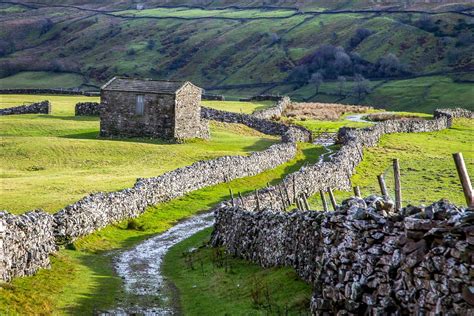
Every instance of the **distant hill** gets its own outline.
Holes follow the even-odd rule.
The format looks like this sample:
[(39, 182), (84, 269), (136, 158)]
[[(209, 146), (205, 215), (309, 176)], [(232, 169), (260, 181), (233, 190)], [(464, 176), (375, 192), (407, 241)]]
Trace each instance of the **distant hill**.
[[(82, 88), (99, 85), (114, 75), (191, 80), (215, 93), (223, 93), (237, 97), (263, 93), (286, 93), (300, 99), (378, 103), (392, 102), (404, 107), (404, 101), (391, 94), (401, 89), (390, 89), (391, 85), (408, 87), (402, 83), (422, 84), (416, 95), (429, 108), (446, 101), (432, 94), (437, 82), (445, 82), (452, 91), (457, 91), (455, 101), (470, 102), (474, 69), (474, 29), (473, 14), (468, 5), (445, 0), (431, 4), (418, 1), (404, 1), (405, 5), (393, 2), (349, 1), (239, 1), (237, 8), (235, 1), (183, 1), (179, 0), (117, 1), (61, 1), (43, 0), (42, 4), (33, 2), (0, 3), (0, 78), (0, 85), (35, 85), (34, 81), (24, 78), (38, 78), (31, 71), (40, 72), (48, 83), (48, 73), (59, 72), (69, 74), (68, 89), (78, 80)], [(51, 83), (57, 85), (61, 82), (56, 75)]]

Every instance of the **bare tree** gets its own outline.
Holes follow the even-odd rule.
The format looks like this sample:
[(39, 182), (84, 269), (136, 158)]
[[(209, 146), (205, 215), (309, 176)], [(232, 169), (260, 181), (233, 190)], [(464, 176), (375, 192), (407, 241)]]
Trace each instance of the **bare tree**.
[(320, 93), (319, 92), (320, 87), (324, 80), (324, 79), (323, 75), (319, 72), (312, 74), (310, 81), (315, 86), (316, 90), (316, 94)]
[(337, 80), (338, 82), (339, 95), (342, 96), (343, 94), (344, 89), (346, 81), (346, 78), (343, 76), (338, 76)]
[(354, 80), (355, 82), (354, 91), (358, 98), (360, 101), (362, 96), (370, 93), (370, 82), (360, 74), (356, 74)]

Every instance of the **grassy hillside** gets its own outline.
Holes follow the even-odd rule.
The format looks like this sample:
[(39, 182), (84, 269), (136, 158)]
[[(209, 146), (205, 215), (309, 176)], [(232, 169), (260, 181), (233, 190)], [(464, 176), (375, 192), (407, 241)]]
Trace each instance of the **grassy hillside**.
[(0, 159), (2, 182), (0, 208), (16, 212), (21, 212), (29, 209), (40, 208), (53, 212), (81, 198), (91, 192), (117, 190), (132, 186), (138, 177), (152, 177), (173, 169), (190, 164), (196, 161), (226, 155), (244, 155), (254, 151), (260, 151), (279, 140), (266, 136), (244, 127), (221, 124), (212, 124), (211, 141), (198, 141), (182, 145), (150, 140), (110, 140), (98, 138), (99, 119), (94, 117), (74, 117), (74, 106), (77, 101), (96, 101), (96, 98), (68, 96), (44, 96), (2, 95), (0, 101), (1, 107), (48, 99), (52, 104), (52, 115), (0, 116), (0, 133), (3, 153)]
[[(382, 12), (375, 14), (362, 12), (316, 13), (307, 9), (314, 5), (322, 10), (329, 8), (359, 8), (365, 6), (365, 2), (337, 2), (336, 6), (327, 1), (301, 3), (306, 9), (301, 11), (285, 8), (228, 8), (216, 11), (215, 6), (231, 4), (226, 2), (213, 2), (209, 8), (193, 8), (185, 7), (157, 8), (159, 1), (149, 3), (143, 11), (129, 6), (107, 4), (98, 11), (86, 9), (97, 2), (81, 1), (82, 8), (68, 7), (67, 3), (59, 7), (52, 3), (40, 6), (24, 7), (24, 12), (14, 11), (0, 16), (3, 27), (0, 31), (0, 77), (10, 77), (0, 81), (0, 86), (30, 85), (30, 71), (50, 72), (52, 80), (42, 80), (41, 85), (55, 87), (58, 83), (53, 72), (76, 73), (84, 75), (83, 81), (64, 80), (63, 87), (86, 84), (98, 86), (114, 75), (124, 75), (168, 79), (189, 79), (213, 92), (218, 91), (231, 96), (253, 95), (261, 93), (289, 93), (300, 99), (329, 100), (339, 99), (337, 83), (330, 82), (334, 69), (326, 69), (321, 94), (316, 96), (311, 81), (298, 75), (292, 77), (298, 67), (304, 66), (323, 45), (342, 47), (347, 55), (368, 67), (377, 67), (380, 59), (390, 53), (396, 55), (405, 72), (414, 76), (422, 74), (448, 74), (456, 80), (472, 72), (474, 65), (471, 57), (473, 24), (467, 16), (456, 13), (435, 14)], [(375, 87), (373, 93), (355, 100), (351, 89), (354, 67), (345, 65), (341, 73), (347, 73), (346, 99), (362, 103), (394, 103), (394, 108), (409, 107), (398, 97), (400, 92), (389, 88), (392, 83), (399, 86), (398, 77), (387, 77), (385, 83), (373, 73), (366, 74), (374, 87), (383, 82), (388, 88)], [(472, 90), (472, 83), (447, 82), (449, 78), (441, 78), (447, 84), (439, 87), (442, 94), (449, 87), (459, 91), (457, 99), (444, 98), (464, 106), (470, 105), (468, 90)], [(422, 99), (420, 104), (412, 101), (409, 106), (414, 110), (434, 108), (441, 94), (436, 91), (435, 96)], [(408, 84), (406, 89), (419, 99), (420, 90)], [(278, 1), (274, 5), (300, 6), (293, 1)], [(243, 7), (256, 5), (258, 1), (241, 1)], [(356, 40), (359, 30), (367, 30), (365, 37)], [(431, 77), (426, 80), (436, 81), (439, 77)], [(181, 2), (167, 2), (170, 6)], [(28, 73), (13, 76), (24, 71)]]
[(11, 89), (52, 88), (60, 88), (69, 89), (81, 87), (85, 81), (83, 77), (77, 74), (65, 73), (55, 73), (38, 71), (40, 72), (23, 72), (7, 77), (0, 79), (0, 85), (1, 89)]

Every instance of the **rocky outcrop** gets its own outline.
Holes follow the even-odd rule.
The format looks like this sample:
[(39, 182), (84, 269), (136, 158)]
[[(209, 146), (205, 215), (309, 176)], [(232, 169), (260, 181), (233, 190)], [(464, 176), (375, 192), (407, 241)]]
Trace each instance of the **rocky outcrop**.
[(100, 114), (100, 107), (101, 109), (100, 103), (94, 102), (80, 102), (82, 103), (77, 103), (75, 106), (75, 116), (99, 116)]
[(50, 114), (51, 112), (51, 106), (49, 101), (43, 101), (35, 103), (34, 103), (27, 105), (23, 105), (15, 107), (6, 108), (0, 109), (0, 115), (7, 115), (30, 114)]
[(473, 270), (474, 238), (474, 211), (464, 210), (442, 201), (426, 207), (407, 207), (396, 213), (392, 202), (372, 196), (366, 199), (354, 198), (344, 201), (336, 212), (297, 211), (289, 213), (269, 210), (254, 212), (227, 205), (223, 205), (215, 211), (216, 221), (211, 241), (214, 246), (224, 246), (230, 254), (258, 263), (264, 267), (279, 266), (289, 266), (294, 268), (303, 279), (315, 287), (310, 309), (314, 315), (333, 314), (370, 314), (375, 315), (426, 314), (466, 315), (474, 311), (474, 281), (469, 271)]
[(52, 215), (46, 213), (40, 210), (36, 210), (17, 216), (4, 211), (0, 211), (0, 280), (9, 281), (14, 277), (31, 275), (37, 272), (41, 268), (47, 268), (50, 264), (49, 255), (57, 250), (53, 233), (54, 220)]

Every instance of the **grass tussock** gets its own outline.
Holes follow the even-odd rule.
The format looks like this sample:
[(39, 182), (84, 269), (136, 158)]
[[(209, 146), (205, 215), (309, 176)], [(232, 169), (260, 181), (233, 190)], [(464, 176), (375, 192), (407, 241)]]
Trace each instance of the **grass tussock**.
[(287, 107), (284, 112), (284, 116), (291, 117), (302, 119), (330, 120), (332, 121), (337, 120), (345, 114), (350, 113), (365, 113), (373, 109), (372, 107), (366, 106), (349, 105), (328, 103), (293, 103)]

